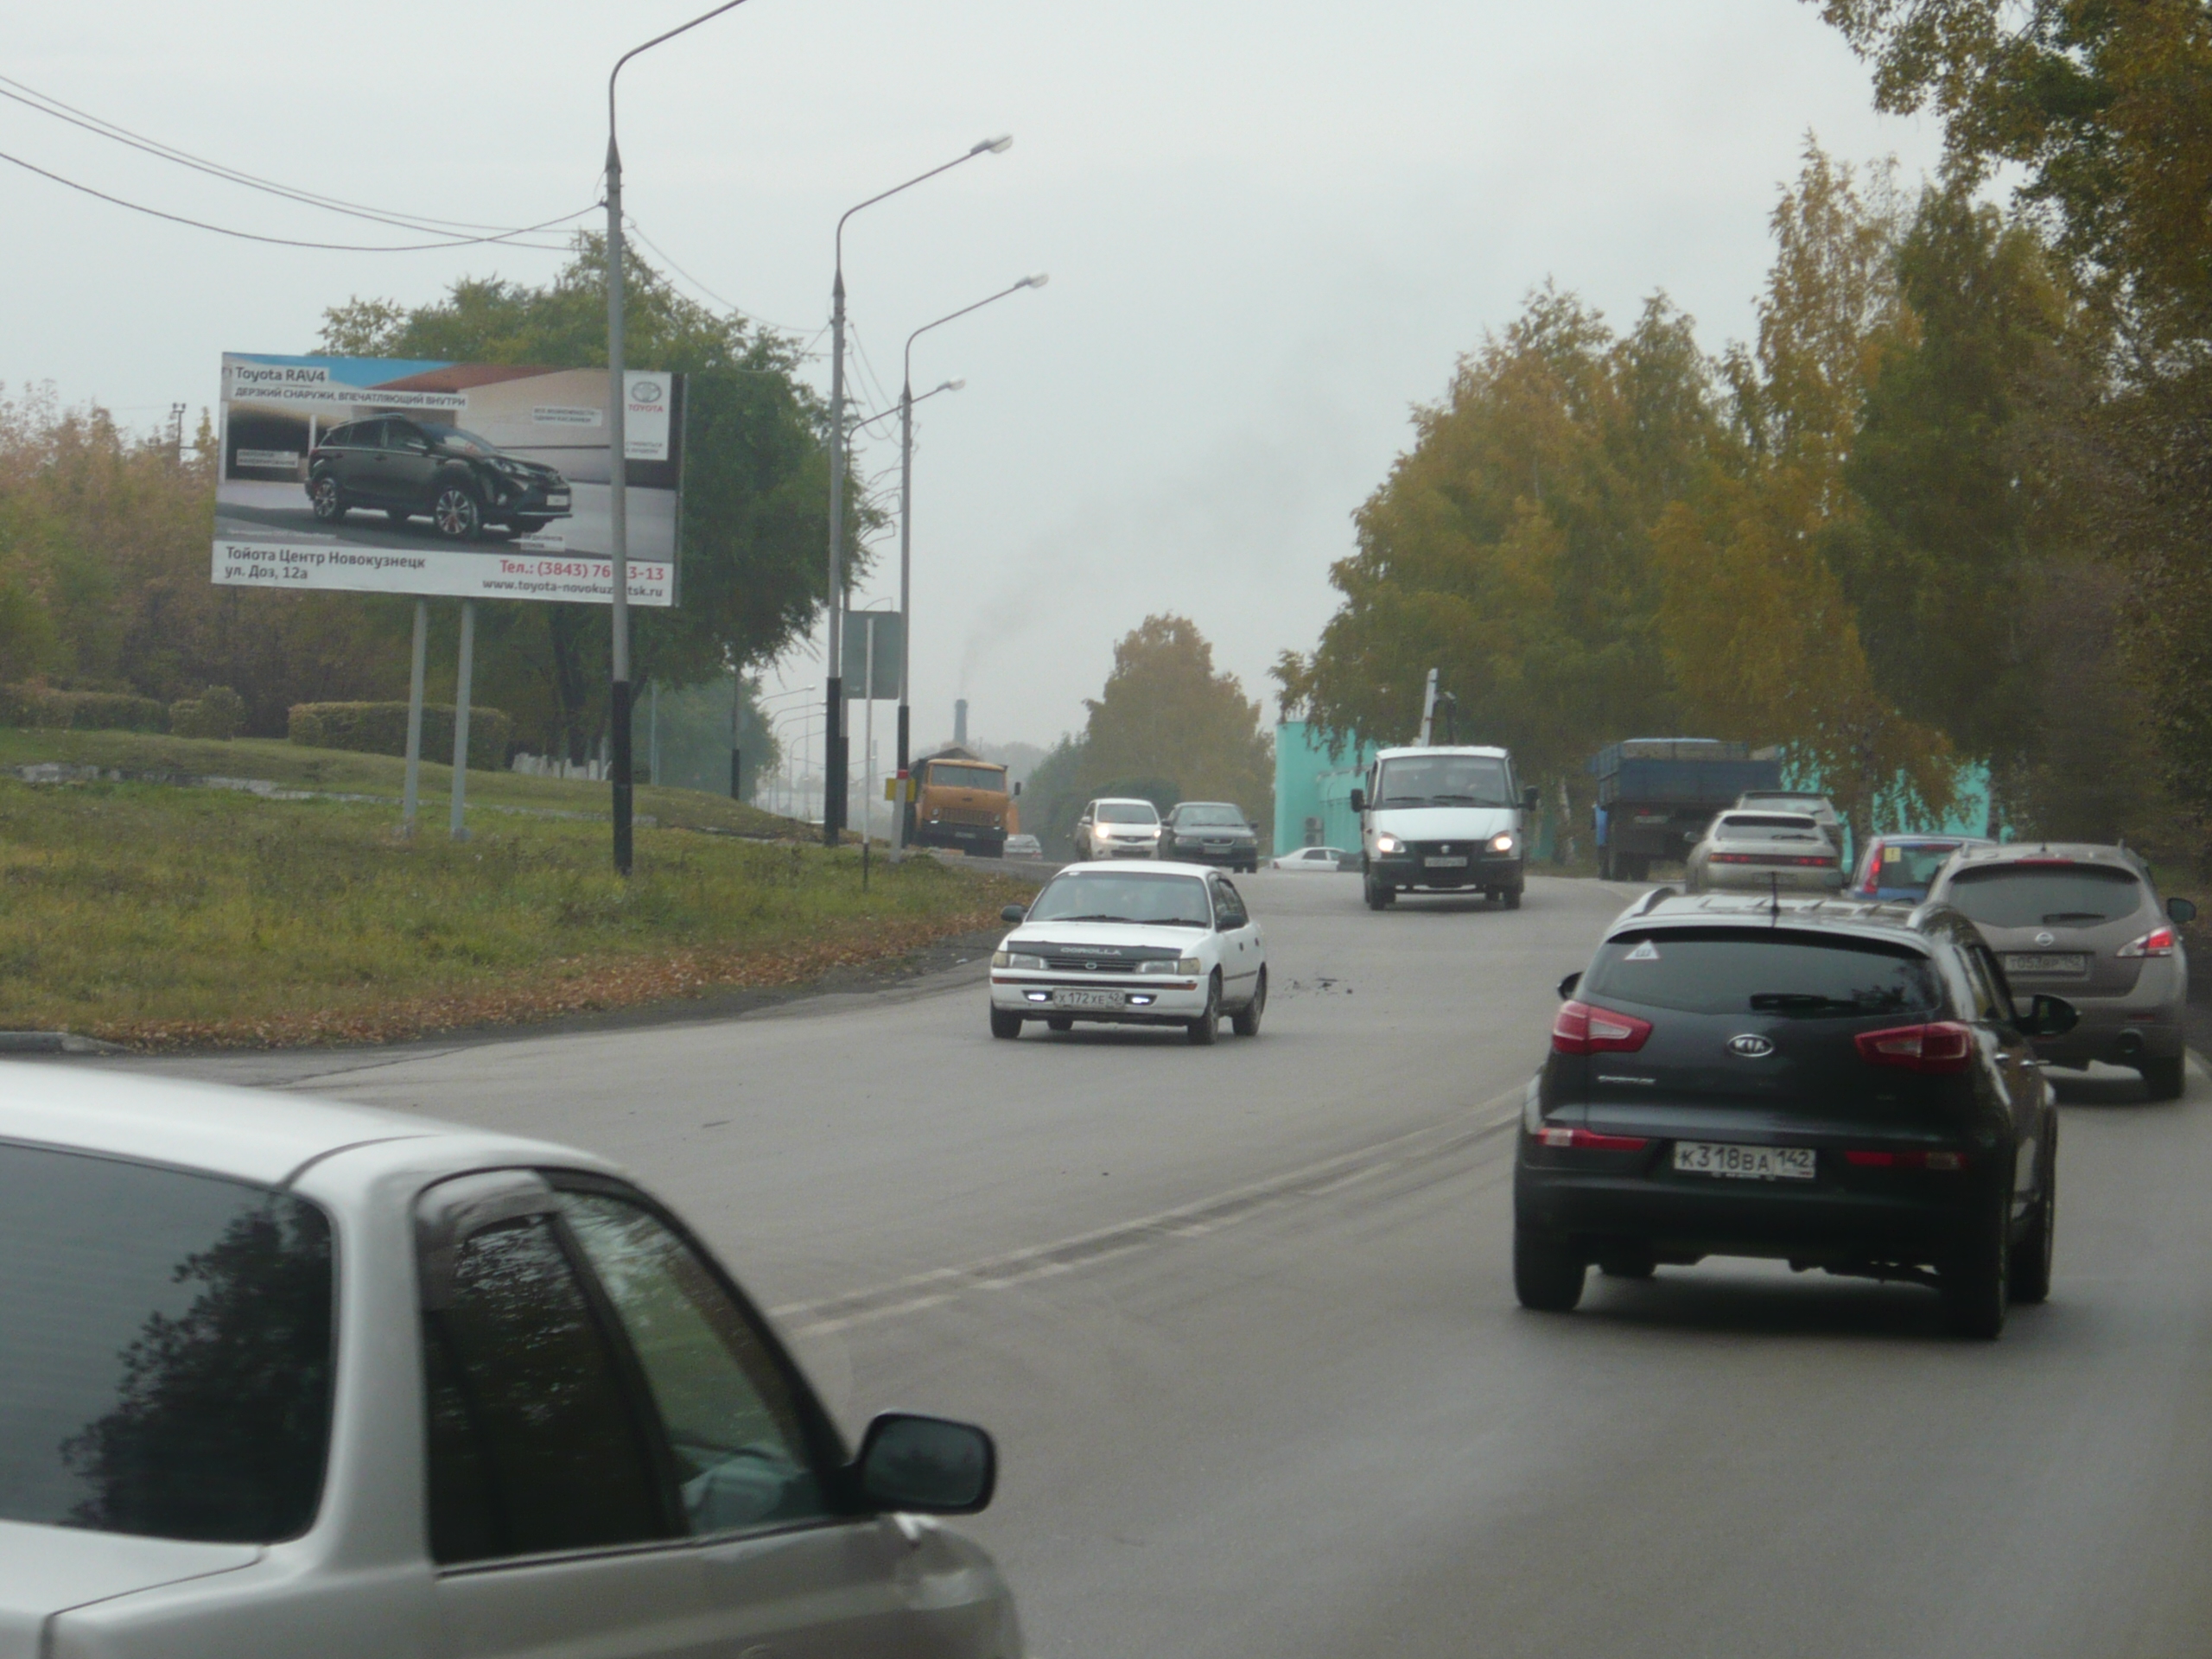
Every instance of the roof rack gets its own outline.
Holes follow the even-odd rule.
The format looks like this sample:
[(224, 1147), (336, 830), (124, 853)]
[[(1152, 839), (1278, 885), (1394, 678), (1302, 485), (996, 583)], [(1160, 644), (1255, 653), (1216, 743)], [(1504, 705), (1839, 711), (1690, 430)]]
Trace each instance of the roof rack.
[(1662, 899), (1680, 895), (1677, 889), (1670, 886), (1662, 886), (1652, 889), (1631, 907), (1630, 913), (1639, 915), (1647, 914)]

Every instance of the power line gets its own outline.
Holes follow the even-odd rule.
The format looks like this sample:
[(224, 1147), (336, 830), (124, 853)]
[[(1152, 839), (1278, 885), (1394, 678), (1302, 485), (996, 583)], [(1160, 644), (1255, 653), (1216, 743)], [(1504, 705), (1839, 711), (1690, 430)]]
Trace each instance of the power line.
[(0, 96), (39, 112), (152, 156), (231, 182), (312, 207), (417, 231), (467, 230), (522, 234), (508, 227), (384, 210), (299, 188), (229, 167), (120, 126), (7, 76), (0, 75)]
[(588, 207), (535, 226), (491, 236), (461, 238), (416, 245), (347, 245), (269, 236), (192, 219), (115, 196), (44, 168), (7, 152), (0, 151), (0, 160), (100, 200), (171, 222), (259, 244), (328, 251), (376, 252), (421, 251), (501, 243), (558, 252), (565, 245), (524, 244), (513, 241), (518, 237), (547, 230), (593, 210)]

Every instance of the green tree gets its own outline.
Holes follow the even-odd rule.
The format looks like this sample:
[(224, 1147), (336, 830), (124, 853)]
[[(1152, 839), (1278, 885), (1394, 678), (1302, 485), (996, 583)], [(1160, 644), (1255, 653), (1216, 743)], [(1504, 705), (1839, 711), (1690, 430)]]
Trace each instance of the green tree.
[(1094, 795), (1111, 785), (1152, 779), (1173, 788), (1179, 798), (1234, 801), (1257, 822), (1270, 821), (1273, 794), (1271, 742), (1261, 725), (1262, 704), (1246, 697), (1236, 677), (1215, 671), (1211, 645), (1187, 618), (1163, 613), (1148, 617), (1116, 645), (1114, 665), (1099, 698), (1085, 702), (1090, 715), (1080, 747), (1079, 777), (1084, 795)]

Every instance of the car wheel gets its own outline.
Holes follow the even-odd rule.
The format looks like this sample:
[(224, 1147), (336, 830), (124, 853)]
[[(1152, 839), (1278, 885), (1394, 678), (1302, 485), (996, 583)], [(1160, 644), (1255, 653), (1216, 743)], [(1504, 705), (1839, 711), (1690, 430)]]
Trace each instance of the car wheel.
[(2009, 1187), (1986, 1205), (1976, 1237), (1939, 1272), (1939, 1287), (1949, 1327), (1955, 1334), (1973, 1339), (1993, 1340), (2003, 1332), (2010, 1298), (2011, 1242), (2008, 1237)]
[(434, 499), (431, 516), (438, 535), (449, 541), (467, 541), (478, 539), (483, 528), (482, 505), (473, 490), (458, 482), (441, 486)]
[(2055, 1120), (2044, 1148), (2042, 1189), (2037, 1198), (2029, 1234), (2012, 1247), (2010, 1266), (2010, 1300), (2016, 1304), (2036, 1305), (2048, 1300), (2051, 1284), (2055, 1232), (2057, 1133)]
[(334, 477), (326, 473), (314, 480), (310, 486), (311, 505), (315, 518), (320, 522), (335, 523), (343, 519), (349, 507)]
[(1221, 1008), (1221, 982), (1217, 970), (1209, 980), (1207, 1000), (1204, 1014), (1187, 1023), (1188, 1039), (1194, 1045), (1207, 1046), (1216, 1042)]
[(1065, 1016), (1048, 1016), (1046, 1022), (1050, 1030), (1063, 1033), (1071, 1031), (1074, 1022), (1071, 1017)]
[(1516, 1222), (1513, 1248), (1513, 1275), (1516, 1296), (1522, 1306), (1535, 1312), (1570, 1313), (1581, 1299), (1587, 1266), (1564, 1240)]
[(1258, 1035), (1266, 1004), (1268, 990), (1268, 976), (1264, 966), (1260, 972), (1252, 998), (1244, 1007), (1235, 1012), (1231, 1017), (1232, 1028), (1236, 1034), (1243, 1038)]
[(1521, 907), (1522, 899), (1522, 890), (1518, 887), (1504, 891), (1503, 897), (1503, 907), (1509, 910), (1517, 910)]
[(1386, 908), (1395, 900), (1395, 890), (1387, 884), (1379, 882), (1370, 874), (1364, 880), (1364, 899), (1369, 908), (1378, 912)]
[(1613, 880), (1613, 866), (1609, 849), (1600, 848), (1598, 852), (1598, 872), (1600, 880)]
[(1024, 1021), (1020, 1013), (1002, 1011), (995, 1007), (990, 1010), (989, 1020), (991, 1034), (995, 1039), (1014, 1039), (1020, 1037)]
[(2139, 1068), (2145, 1090), (2146, 1098), (2152, 1101), (2168, 1101), (2181, 1098), (2185, 1088), (2185, 1070), (2183, 1058), (2177, 1057), (2171, 1058), (2149, 1058), (2142, 1062)]

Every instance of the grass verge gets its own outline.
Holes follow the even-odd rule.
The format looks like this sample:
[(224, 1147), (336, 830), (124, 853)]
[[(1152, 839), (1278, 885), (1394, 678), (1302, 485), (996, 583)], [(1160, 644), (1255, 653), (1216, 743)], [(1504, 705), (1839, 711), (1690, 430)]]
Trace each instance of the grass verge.
[(626, 882), (612, 873), (604, 825), (514, 816), (478, 822), (472, 841), (456, 843), (429, 824), (411, 842), (397, 837), (390, 808), (329, 801), (272, 801), (226, 791), (109, 783), (33, 785), (0, 778), (0, 1029), (67, 1029), (141, 1049), (373, 1042), (671, 1001), (721, 989), (803, 984), (838, 966), (899, 956), (936, 939), (995, 925), (999, 907), (1029, 896), (1022, 885), (945, 868), (932, 859), (875, 862), (870, 889), (862, 892), (858, 850), (754, 842), (665, 828), (639, 830), (635, 874)]

